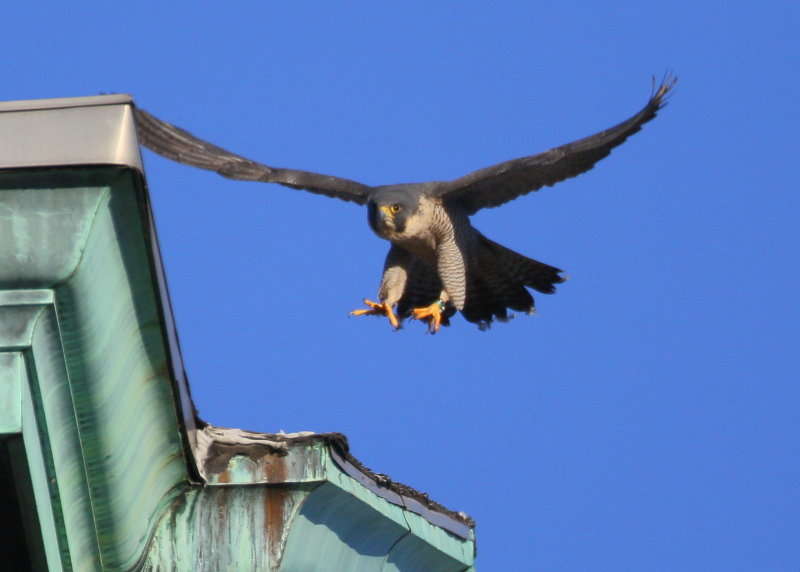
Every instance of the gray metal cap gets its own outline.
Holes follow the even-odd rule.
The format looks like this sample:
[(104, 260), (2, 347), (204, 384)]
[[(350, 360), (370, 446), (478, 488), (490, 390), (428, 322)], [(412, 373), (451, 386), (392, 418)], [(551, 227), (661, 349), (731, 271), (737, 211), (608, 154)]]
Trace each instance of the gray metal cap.
[(126, 94), (0, 102), (0, 168), (50, 167), (76, 165), (124, 165), (143, 171), (131, 110), (132, 98)]

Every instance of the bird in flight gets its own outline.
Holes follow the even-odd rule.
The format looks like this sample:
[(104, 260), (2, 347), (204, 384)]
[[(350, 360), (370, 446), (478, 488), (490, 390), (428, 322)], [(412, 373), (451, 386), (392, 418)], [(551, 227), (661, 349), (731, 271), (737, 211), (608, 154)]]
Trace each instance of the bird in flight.
[(472, 172), (454, 180), (371, 186), (347, 179), (300, 170), (272, 167), (229, 152), (136, 108), (135, 117), (139, 141), (152, 151), (177, 162), (213, 171), (232, 179), (273, 183), (367, 206), (368, 223), (375, 234), (391, 243), (385, 262), (377, 301), (363, 300), (366, 307), (352, 311), (351, 315), (377, 315), (387, 317), (394, 329), (400, 329), (402, 319), (409, 318), (425, 321), (429, 332), (436, 333), (457, 311), (484, 330), (495, 320), (506, 321), (511, 317), (507, 310), (534, 313), (534, 300), (528, 288), (547, 294), (555, 293), (555, 285), (564, 281), (560, 269), (519, 254), (487, 238), (471, 225), (469, 217), (484, 208), (496, 207), (526, 194), (586, 172), (657, 114), (677, 80), (668, 73), (640, 111), (622, 123), (588, 137), (533, 155), (510, 160)]

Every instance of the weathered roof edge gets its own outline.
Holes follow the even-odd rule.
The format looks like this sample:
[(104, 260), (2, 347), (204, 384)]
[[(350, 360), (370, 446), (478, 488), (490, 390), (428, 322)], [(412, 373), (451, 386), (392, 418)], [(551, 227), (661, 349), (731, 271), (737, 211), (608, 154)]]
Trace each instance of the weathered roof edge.
[(384, 474), (374, 472), (352, 455), (347, 437), (337, 432), (324, 433), (304, 432), (275, 434), (217, 427), (198, 420), (198, 432), (204, 435), (197, 438), (198, 450), (195, 455), (201, 472), (208, 479), (210, 458), (209, 451), (214, 443), (228, 448), (227, 459), (235, 455), (258, 456), (258, 449), (267, 449), (280, 455), (287, 454), (290, 447), (321, 443), (327, 446), (334, 461), (341, 470), (369, 491), (391, 503), (417, 514), (431, 523), (464, 539), (470, 539), (470, 530), (475, 528), (475, 521), (465, 513), (451, 510), (429, 498), (428, 494), (396, 481)]

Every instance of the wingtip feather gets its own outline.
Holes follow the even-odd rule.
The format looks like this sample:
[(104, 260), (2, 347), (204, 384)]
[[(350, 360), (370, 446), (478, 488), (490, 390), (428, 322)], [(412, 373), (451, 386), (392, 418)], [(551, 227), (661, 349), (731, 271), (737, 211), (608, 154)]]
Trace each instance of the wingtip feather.
[(667, 70), (662, 78), (661, 82), (657, 84), (656, 76), (652, 76), (652, 88), (650, 102), (655, 105), (657, 109), (660, 109), (667, 105), (669, 97), (672, 95), (672, 91), (678, 80), (678, 77), (674, 75), (673, 70)]

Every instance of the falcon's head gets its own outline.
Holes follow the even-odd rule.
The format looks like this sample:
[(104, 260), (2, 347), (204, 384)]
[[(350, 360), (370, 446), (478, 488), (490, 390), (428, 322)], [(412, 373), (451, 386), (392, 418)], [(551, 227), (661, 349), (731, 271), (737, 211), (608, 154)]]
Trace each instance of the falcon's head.
[(400, 186), (391, 186), (377, 189), (370, 197), (367, 204), (368, 210), (368, 219), (370, 226), (375, 233), (382, 238), (390, 240), (404, 234), (407, 228), (410, 218), (416, 214), (419, 208), (419, 194)]

